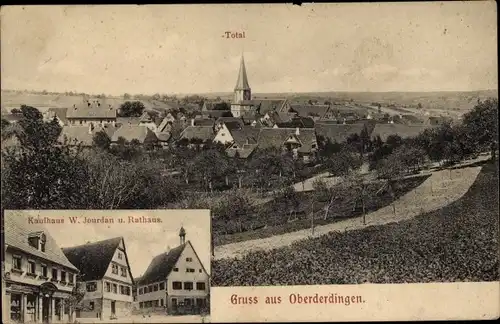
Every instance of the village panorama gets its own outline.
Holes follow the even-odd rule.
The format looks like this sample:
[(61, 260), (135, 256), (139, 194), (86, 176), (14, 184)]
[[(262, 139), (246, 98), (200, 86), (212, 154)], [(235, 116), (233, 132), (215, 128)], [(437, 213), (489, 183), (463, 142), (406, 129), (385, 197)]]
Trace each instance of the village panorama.
[[(2, 211), (82, 210), (111, 212), (72, 217), (35, 216), (22, 227), (11, 217), (9, 242), (4, 250), (8, 303), (2, 310), (13, 322), (103, 321), (191, 315), (202, 321), (209, 310), (210, 287), (387, 284), (499, 281), (498, 257), (499, 213), (498, 184), (498, 93), (494, 20), (484, 4), (456, 3), (429, 10), (421, 4), (390, 4), (392, 9), (383, 13), (379, 4), (368, 10), (337, 4), (319, 10), (289, 5), (281, 15), (261, 6), (234, 7), (223, 14), (205, 7), (187, 6), (177, 13), (175, 8), (136, 6), (135, 12), (103, 6), (46, 12), (41, 9), (27, 19), (25, 7), (12, 14), (10, 33), (2, 31), (2, 41), (13, 48), (2, 47), (2, 80), (1, 107), (1, 137)], [(164, 231), (175, 236), (176, 247), (171, 248), (148, 229), (166, 225), (166, 219), (149, 216), (155, 210), (210, 210), (210, 248), (205, 265), (190, 241), (198, 237), (182, 223)], [(75, 241), (78, 235), (89, 235), (95, 228), (117, 229), (124, 221), (146, 242), (130, 248), (120, 233), (83, 243)], [(140, 264), (150, 265), (144, 273), (132, 275), (128, 258), (133, 249), (139, 257), (158, 241), (163, 249)], [(297, 291), (282, 300), (299, 304), (313, 300), (346, 306), (341, 301), (320, 292)], [(59, 226), (83, 226), (65, 248), (50, 238)], [(43, 25), (51, 25), (47, 37), (32, 37)], [(350, 308), (362, 305), (362, 296), (350, 301)], [(191, 26), (208, 17), (212, 20), (201, 28)], [(474, 10), (446, 9), (453, 6), (476, 6)], [(128, 211), (123, 217), (111, 216), (112, 211)], [(226, 26), (228, 20), (239, 22), (234, 26)], [(51, 231), (38, 228), (54, 225)], [(353, 8), (350, 16), (343, 8)]]

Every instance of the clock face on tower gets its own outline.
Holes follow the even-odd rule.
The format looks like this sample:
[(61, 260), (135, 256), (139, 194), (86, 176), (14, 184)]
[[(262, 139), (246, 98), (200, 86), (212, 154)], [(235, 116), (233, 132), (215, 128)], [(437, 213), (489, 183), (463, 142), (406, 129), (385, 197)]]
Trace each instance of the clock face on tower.
[(245, 91), (243, 95), (243, 99), (246, 100), (250, 100), (250, 93), (249, 91)]

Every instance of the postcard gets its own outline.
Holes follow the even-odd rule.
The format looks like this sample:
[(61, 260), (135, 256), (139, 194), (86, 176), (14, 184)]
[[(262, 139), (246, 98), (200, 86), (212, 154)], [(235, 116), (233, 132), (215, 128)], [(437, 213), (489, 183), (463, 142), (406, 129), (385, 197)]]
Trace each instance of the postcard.
[(1, 135), (2, 214), (6, 232), (3, 252), (3, 320), (15, 323), (75, 323), (392, 321), (494, 319), (500, 315), (498, 128), (497, 6), (493, 1), (448, 2), (154, 5), (6, 6), (1, 7)]

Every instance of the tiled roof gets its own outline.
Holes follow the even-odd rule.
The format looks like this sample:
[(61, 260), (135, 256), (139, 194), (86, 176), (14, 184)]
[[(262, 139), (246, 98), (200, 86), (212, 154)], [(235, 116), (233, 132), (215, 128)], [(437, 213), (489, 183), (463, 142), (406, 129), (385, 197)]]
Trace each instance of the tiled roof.
[(323, 118), (328, 111), (330, 106), (326, 105), (306, 105), (292, 104), (291, 106), (290, 104), (290, 109), (298, 113), (299, 116), (304, 117), (316, 117)]
[(216, 124), (215, 123), (214, 119), (195, 119), (194, 122), (194, 126), (208, 126), (212, 127)]
[(217, 119), (216, 124), (223, 123), (224, 123), (229, 130), (239, 129), (243, 127), (244, 126), (244, 122), (242, 118), (232, 117), (221, 117)]
[(112, 105), (114, 104), (109, 104), (104, 100), (91, 100), (87, 101), (83, 101), (78, 104), (76, 104), (72, 107), (68, 108), (67, 113), (67, 118), (70, 119), (97, 118), (104, 118), (109, 119), (117, 117), (117, 108)]
[(66, 256), (79, 270), (83, 281), (99, 280), (103, 278), (108, 268), (114, 254), (119, 245), (122, 240), (122, 236), (105, 240), (72, 247), (64, 248), (62, 250)]
[(278, 111), (282, 111), (286, 105), (287, 101), (286, 99), (255, 99), (251, 100), (251, 101), (253, 105), (254, 105), (261, 115), (267, 114), (266, 113), (274, 110)]
[(285, 142), (292, 136), (294, 136), (301, 142), (301, 146), (298, 151), (303, 153), (307, 153), (312, 151), (312, 145), (316, 139), (315, 129), (299, 129), (299, 135), (296, 135), (297, 128), (261, 128), (259, 133), (258, 144), (259, 149), (264, 149), (273, 147), (276, 148), (281, 148)]
[[(30, 254), (66, 267), (75, 270), (77, 270), (76, 266), (70, 262), (49, 232), (42, 224), (31, 224), (27, 221), (29, 215), (21, 211), (14, 211), (6, 210), (4, 213), (4, 229), (5, 245), (13, 247)], [(45, 252), (40, 251), (28, 244), (28, 236), (30, 233), (42, 231), (45, 234), (46, 238)]]
[(309, 117), (296, 117), (287, 122), (283, 122), (277, 123), (275, 124), (280, 128), (297, 128), (295, 127), (304, 128), (314, 128), (315, 123), (313, 119)]
[(202, 111), (202, 116), (212, 118), (217, 118), (222, 117), (228, 114), (230, 114), (232, 117), (232, 114), (230, 110), (204, 110), (206, 111)]
[(342, 143), (346, 141), (349, 136), (353, 134), (361, 134), (362, 130), (365, 125), (364, 123), (348, 124), (321, 123), (316, 123), (315, 127), (317, 135), (322, 137), (327, 138), (332, 142)]
[(226, 152), (229, 157), (235, 157), (237, 152), (239, 157), (245, 159), (249, 157), (255, 150), (257, 148), (257, 144), (244, 144), (240, 149), (240, 147), (236, 149), (230, 148), (227, 149)]
[(139, 125), (141, 117), (117, 117), (116, 122), (117, 124), (124, 125), (130, 124), (133, 125)]
[(67, 113), (68, 108), (50, 108), (47, 110), (47, 114), (50, 119), (52, 119), (55, 115), (64, 125), (68, 124)]
[(93, 137), (96, 133), (100, 131), (104, 131), (108, 136), (111, 139), (117, 128), (110, 124), (102, 125), (98, 125), (89, 132), (89, 126), (66, 126), (62, 127), (61, 133), (58, 140), (61, 143), (65, 143), (71, 145), (75, 145), (92, 146), (93, 142)]
[(213, 128), (210, 126), (187, 126), (182, 132), (180, 136), (180, 139), (184, 139), (184, 138), (189, 140), (194, 139), (199, 139), (203, 141), (210, 140), (212, 140), (215, 136)]
[(414, 125), (394, 124), (390, 124), (376, 124), (373, 131), (371, 135), (372, 138), (380, 135), (381, 140), (385, 142), (390, 135), (397, 135), (402, 138), (415, 137), (430, 126), (426, 125)]
[(147, 126), (135, 125), (123, 125), (117, 129), (111, 138), (111, 142), (118, 142), (119, 137), (123, 137), (126, 141), (130, 142), (133, 140), (137, 140), (141, 143), (150, 142), (154, 142), (158, 140), (154, 132), (151, 131)]
[(245, 144), (257, 144), (258, 139), (260, 131), (261, 130), (254, 127), (245, 125), (241, 129), (237, 129), (230, 131), (235, 143), (240, 147), (241, 147)]
[(173, 249), (168, 252), (163, 253), (154, 257), (145, 272), (137, 283), (137, 285), (145, 285), (156, 282), (161, 281), (166, 279), (174, 267), (182, 253), (184, 249), (187, 244), (191, 244), (189, 240), (187, 243), (181, 245)]

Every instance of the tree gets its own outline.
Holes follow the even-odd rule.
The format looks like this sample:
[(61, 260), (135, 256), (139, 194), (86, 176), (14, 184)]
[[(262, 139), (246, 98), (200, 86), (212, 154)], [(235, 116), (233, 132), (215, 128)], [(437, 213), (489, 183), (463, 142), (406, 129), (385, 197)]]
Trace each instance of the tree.
[(4, 131), (8, 125), (9, 126), (11, 123), (9, 121), (3, 118), (1, 118), (1, 130)]
[(226, 158), (219, 150), (215, 149), (206, 149), (208, 150), (203, 150), (194, 158), (193, 163), (193, 168), (195, 171), (201, 178), (204, 184), (204, 187), (211, 191), (213, 190), (213, 181), (223, 176), (227, 175), (228, 165)]
[(119, 116), (124, 117), (140, 117), (144, 111), (145, 107), (143, 103), (139, 101), (126, 101), (120, 106), (119, 111)]
[(382, 190), (384, 188), (388, 190), (392, 197), (392, 203), (394, 215), (396, 215), (395, 202), (395, 181), (405, 173), (406, 169), (405, 165), (402, 162), (397, 154), (392, 154), (387, 157), (378, 163), (376, 172), (379, 178), (385, 180)]
[(102, 131), (96, 132), (93, 136), (93, 145), (101, 149), (105, 150), (109, 149), (111, 142), (111, 140), (107, 134), (104, 130), (100, 130)]
[(338, 177), (345, 176), (352, 170), (359, 168), (362, 164), (362, 160), (358, 157), (354, 155), (350, 152), (344, 149), (343, 150), (333, 155), (332, 157), (325, 161), (325, 164), (331, 174)]
[(21, 106), (23, 116), (17, 123), (19, 130), (16, 134), (21, 147), (15, 147), (2, 152), (2, 208), (17, 209), (58, 209), (83, 208), (86, 187), (81, 185), (86, 183), (87, 171), (84, 163), (80, 155), (81, 150), (59, 145), (57, 141), (61, 128), (56, 121), (44, 122), (41, 113), (35, 108), (27, 106)]
[(463, 124), (470, 137), (473, 147), (476, 147), (476, 151), (481, 151), (490, 150), (492, 145), (498, 138), (498, 99), (494, 98), (481, 101), (479, 99), (477, 105), (473, 108), (474, 109), (463, 116)]
[(123, 96), (123, 99), (128, 100), (131, 98), (131, 95), (127, 93), (126, 92)]
[(76, 310), (81, 310), (83, 305), (82, 306), (82, 302), (86, 292), (86, 288), (85, 283), (78, 279), (77, 280), (76, 284), (73, 288), (72, 293), (69, 297), (65, 302), (65, 307), (68, 307), (69, 312), (69, 316), (72, 321), (74, 314)]

